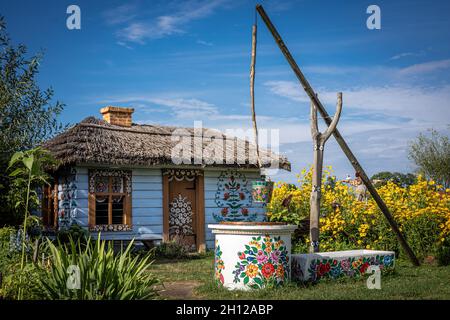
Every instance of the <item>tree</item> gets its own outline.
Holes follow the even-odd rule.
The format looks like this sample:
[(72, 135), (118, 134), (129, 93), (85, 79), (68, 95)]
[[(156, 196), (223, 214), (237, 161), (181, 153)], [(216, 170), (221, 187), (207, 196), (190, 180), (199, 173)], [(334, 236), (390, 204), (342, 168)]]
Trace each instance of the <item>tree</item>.
[(9, 180), (6, 171), (10, 157), (17, 151), (30, 149), (36, 147), (43, 141), (50, 138), (65, 127), (57, 119), (64, 106), (61, 102), (51, 103), (54, 92), (51, 88), (42, 91), (37, 84), (37, 78), (39, 63), (42, 58), (42, 53), (27, 58), (27, 48), (23, 45), (14, 46), (6, 32), (6, 24), (4, 18), (0, 16), (0, 189), (0, 225), (14, 222), (12, 213), (14, 209), (7, 206), (7, 195), (10, 189)]
[(421, 133), (414, 141), (410, 142), (409, 149), (409, 158), (414, 161), (418, 168), (419, 173), (423, 174), (426, 178), (431, 179), (447, 188), (450, 187), (450, 144), (449, 137), (444, 135), (431, 128), (429, 137)]
[[(390, 181), (400, 186), (404, 187), (409, 186), (416, 183), (417, 179), (417, 178), (414, 174), (410, 173), (405, 174), (397, 172), (382, 171), (382, 172), (377, 173), (372, 176), (371, 179), (377, 187), (381, 186), (385, 184), (389, 181)], [(381, 180), (382, 181), (377, 181), (377, 180)]]

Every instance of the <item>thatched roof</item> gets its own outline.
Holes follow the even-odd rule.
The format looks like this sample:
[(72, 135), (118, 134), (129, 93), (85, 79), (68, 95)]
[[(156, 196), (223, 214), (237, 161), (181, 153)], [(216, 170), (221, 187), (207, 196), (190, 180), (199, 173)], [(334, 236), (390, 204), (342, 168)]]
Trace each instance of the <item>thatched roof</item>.
[[(182, 156), (185, 162), (190, 161), (189, 165), (257, 168), (255, 146), (247, 141), (235, 138), (228, 137), (229, 140), (217, 140), (228, 138), (220, 132), (203, 128), (203, 135), (191, 128), (184, 128), (168, 126), (144, 125), (133, 124), (129, 127), (121, 127), (93, 117), (89, 117), (44, 143), (43, 147), (51, 152), (61, 165), (85, 164), (129, 166), (150, 166), (155, 165), (170, 166), (177, 165), (172, 160), (172, 151), (177, 150), (176, 154)], [(261, 167), (269, 167), (278, 161), (278, 167), (290, 171), (290, 162), (285, 158), (265, 150), (259, 150), (262, 161)], [(201, 156), (200, 140), (203, 147), (203, 156), (202, 163), (194, 162), (194, 157), (200, 160)], [(173, 135), (174, 131), (178, 134), (174, 139)], [(211, 141), (215, 141), (215, 145), (211, 145)], [(193, 147), (194, 141), (199, 142)], [(223, 164), (217, 163), (219, 159)]]

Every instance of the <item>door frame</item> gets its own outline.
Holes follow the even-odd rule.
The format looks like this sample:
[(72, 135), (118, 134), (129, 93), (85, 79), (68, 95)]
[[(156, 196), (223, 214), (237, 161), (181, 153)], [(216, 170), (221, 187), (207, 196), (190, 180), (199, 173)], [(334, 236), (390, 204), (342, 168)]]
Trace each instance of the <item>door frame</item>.
[[(195, 178), (196, 190), (196, 226), (195, 224), (196, 232), (196, 248), (198, 252), (206, 252), (205, 235), (205, 220), (204, 185), (204, 178), (203, 173), (199, 174), (196, 174)], [(169, 194), (169, 174), (164, 174), (164, 171), (162, 175), (163, 193), (163, 241), (168, 243), (169, 239), (169, 207), (170, 203)]]

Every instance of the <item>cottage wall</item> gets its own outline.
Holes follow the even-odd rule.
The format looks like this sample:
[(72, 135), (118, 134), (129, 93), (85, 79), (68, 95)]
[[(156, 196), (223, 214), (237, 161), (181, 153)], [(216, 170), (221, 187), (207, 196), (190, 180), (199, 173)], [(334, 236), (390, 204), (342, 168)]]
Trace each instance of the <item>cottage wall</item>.
[[(233, 219), (229, 217), (231, 213), (230, 207), (227, 204), (223, 199), (223, 195), (225, 191), (221, 191), (232, 175), (241, 174), (235, 178), (240, 184), (244, 180), (246, 180), (246, 185), (241, 185), (241, 188), (245, 188), (248, 192), (244, 192), (246, 198), (241, 203), (244, 208), (249, 210), (246, 216), (242, 215), (240, 211), (241, 208), (237, 210), (239, 215), (238, 219), (243, 219), (240, 221), (261, 221), (265, 219), (265, 208), (260, 204), (255, 204), (249, 199), (252, 187), (252, 181), (262, 179), (258, 171), (242, 170), (226, 170), (222, 171), (218, 170), (205, 170), (204, 174), (205, 190), (205, 235), (206, 245), (208, 249), (214, 249), (214, 234), (212, 234), (210, 229), (207, 228), (207, 225), (217, 223), (224, 220)], [(223, 216), (222, 211), (224, 208), (228, 208), (227, 216)]]
[[(161, 237), (163, 230), (162, 203), (162, 178), (160, 169), (132, 169), (132, 216), (133, 230), (128, 232), (102, 232), (102, 238), (109, 239), (131, 239), (134, 237), (140, 239), (142, 238)], [(77, 213), (73, 220), (84, 227), (88, 228), (88, 168), (82, 167), (76, 167), (77, 200), (78, 205)]]
[[(214, 236), (206, 225), (224, 221), (237, 219), (241, 221), (262, 221), (265, 217), (265, 208), (260, 204), (256, 204), (251, 201), (251, 194), (252, 182), (261, 178), (257, 170), (239, 170), (229, 169), (225, 170), (215, 169), (205, 169), (204, 173), (205, 223), (205, 241), (208, 249), (214, 248)], [(132, 169), (132, 218), (133, 230), (125, 232), (102, 232), (102, 239), (145, 239), (162, 237), (163, 231), (163, 196), (162, 173), (161, 169), (146, 168)], [(59, 211), (63, 210), (66, 222), (70, 220), (84, 227), (88, 228), (88, 168), (79, 166), (72, 169), (70, 178), (64, 177), (62, 181), (68, 182), (60, 186), (59, 193), (67, 193), (63, 197), (67, 201), (59, 201)], [(240, 184), (239, 194), (243, 193), (236, 209), (232, 209), (224, 198), (226, 191), (226, 184), (230, 183), (231, 176)], [(72, 198), (67, 202), (68, 196)], [(97, 233), (91, 233), (94, 237)]]

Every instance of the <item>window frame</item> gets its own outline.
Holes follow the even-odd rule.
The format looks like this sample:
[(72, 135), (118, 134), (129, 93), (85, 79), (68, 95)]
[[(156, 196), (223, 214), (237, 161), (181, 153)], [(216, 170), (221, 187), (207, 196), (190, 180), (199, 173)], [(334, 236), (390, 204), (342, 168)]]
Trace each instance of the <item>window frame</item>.
[[(89, 170), (89, 193), (88, 224), (91, 230), (96, 231), (127, 231), (131, 229), (132, 225), (132, 215), (131, 196), (132, 192), (131, 187), (131, 171), (123, 170), (115, 170), (98, 169), (94, 170)], [(96, 224), (96, 196), (104, 196), (108, 197), (108, 224)], [(124, 196), (123, 209), (123, 216), (121, 224), (113, 224), (112, 207), (112, 198), (115, 196)], [(97, 177), (108, 177), (108, 192), (95, 192), (95, 181)], [(112, 192), (112, 179), (115, 177), (120, 177), (123, 181), (123, 192)]]

